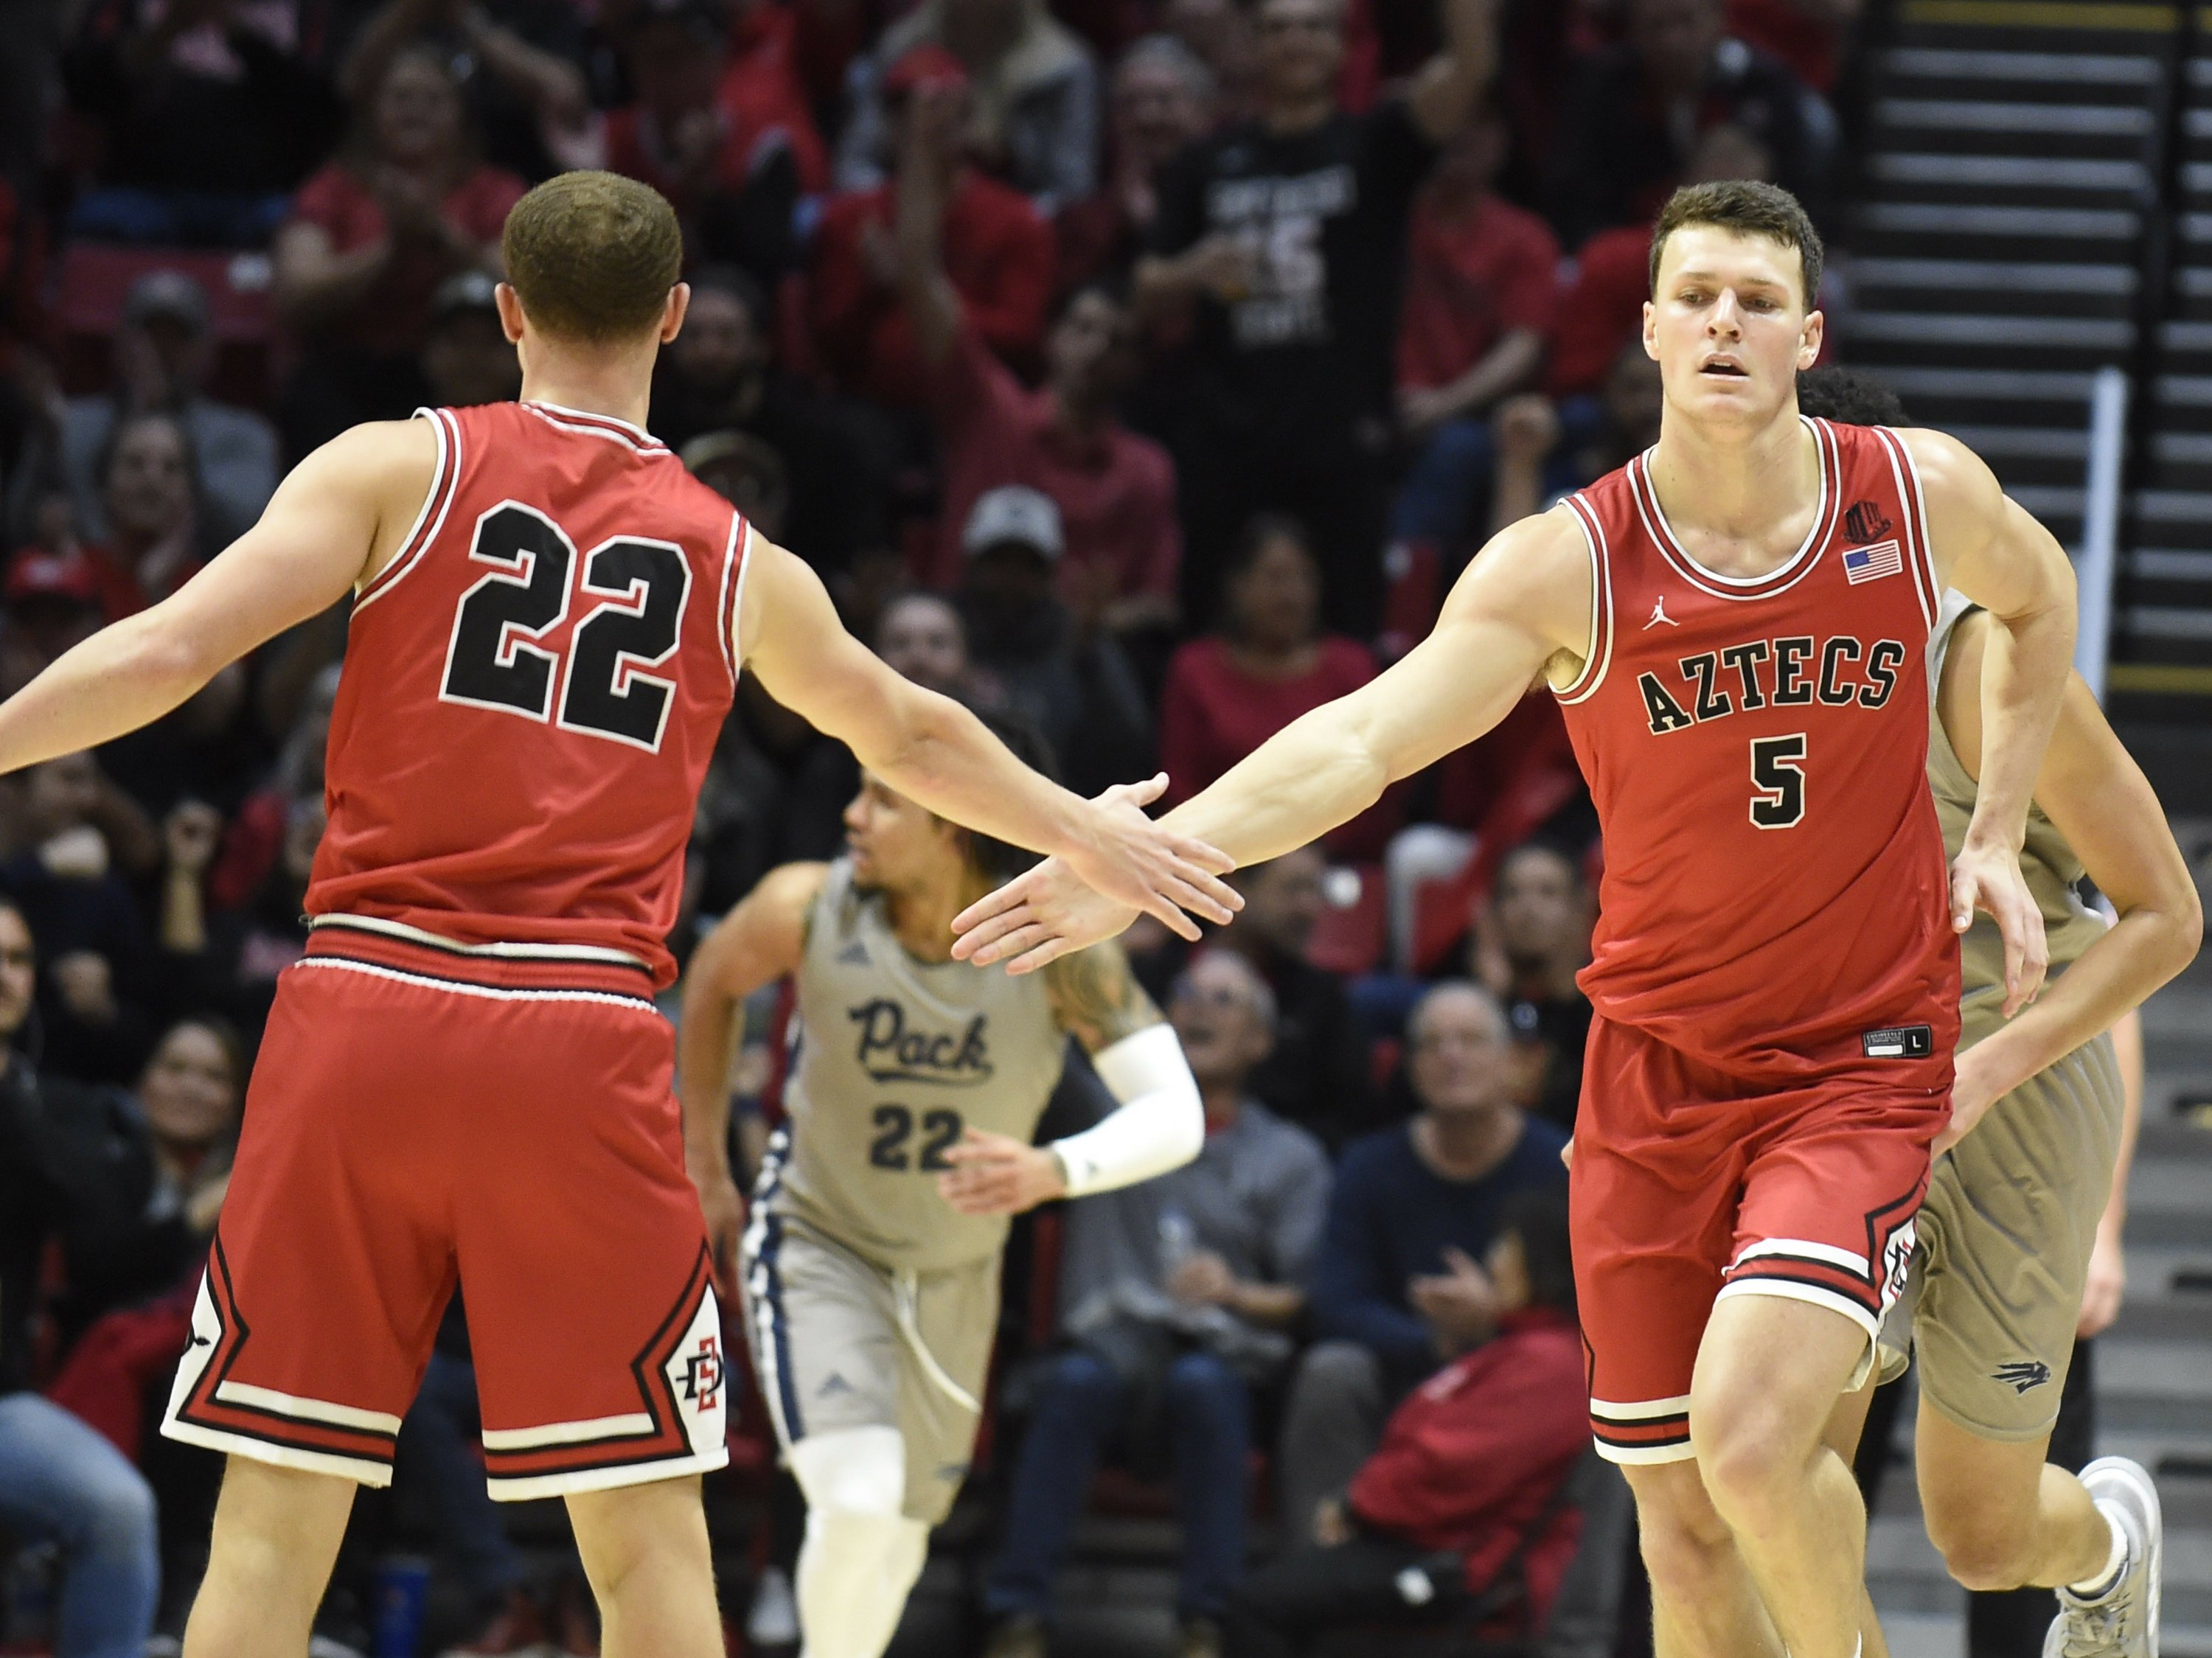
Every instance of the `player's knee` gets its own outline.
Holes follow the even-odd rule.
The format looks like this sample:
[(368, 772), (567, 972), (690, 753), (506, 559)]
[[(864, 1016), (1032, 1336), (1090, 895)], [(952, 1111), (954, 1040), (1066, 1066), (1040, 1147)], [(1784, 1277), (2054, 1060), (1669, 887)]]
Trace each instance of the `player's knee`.
[(1653, 1583), (1677, 1595), (1697, 1594), (1724, 1564), (1733, 1545), (1731, 1531), (1706, 1494), (1695, 1462), (1686, 1461), (1678, 1463), (1636, 1467), (1627, 1470), (1637, 1502), (1640, 1550)]
[(902, 1436), (896, 1427), (868, 1426), (808, 1435), (791, 1447), (790, 1467), (813, 1514), (859, 1515), (886, 1520), (898, 1519), (902, 1512), (907, 1457)]
[(1693, 1402), (1691, 1420), (1692, 1437), (1705, 1486), (1722, 1516), (1738, 1529), (1762, 1525), (1765, 1517), (1790, 1502), (1806, 1478), (1810, 1448), (1802, 1428), (1770, 1403), (1737, 1398), (1713, 1409), (1701, 1409)]
[(1953, 1578), (1971, 1592), (1994, 1592), (2018, 1588), (2027, 1582), (2033, 1569), (2032, 1528), (1992, 1523), (1992, 1515), (1929, 1510), (1926, 1518), (1929, 1533)]

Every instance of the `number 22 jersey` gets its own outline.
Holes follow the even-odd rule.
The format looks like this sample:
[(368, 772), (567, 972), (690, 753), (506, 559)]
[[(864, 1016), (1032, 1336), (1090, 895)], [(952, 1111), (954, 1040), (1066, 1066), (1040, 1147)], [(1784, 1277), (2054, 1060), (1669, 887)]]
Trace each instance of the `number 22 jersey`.
[(745, 521), (647, 433), (614, 418), (537, 403), (417, 411), (437, 434), (438, 462), (428, 495), (400, 551), (357, 595), (331, 728), (325, 787), (330, 822), (314, 864), (305, 906), (314, 921), (428, 934), (460, 944), (551, 946), (584, 959), (635, 961), (659, 987), (674, 978), (665, 938), (676, 918), (696, 799), (736, 687), (736, 618), (748, 537)]
[(1940, 826), (1926, 780), (1928, 713), (1923, 651), (1940, 599), (1918, 477), (1905, 445), (1888, 430), (1806, 420), (1820, 459), (1820, 495), (1812, 529), (1799, 550), (1771, 574), (1751, 579), (1718, 575), (1692, 560), (1670, 530), (1650, 478), (1648, 452), (1566, 500), (1589, 545), (1595, 580), (1591, 650), (1577, 678), (1556, 691), (1602, 826), (1607, 859), (1592, 960), (1579, 980), (1601, 1017), (1635, 1029), (1714, 1068), (1748, 1078), (1805, 1077), (1878, 1060), (1948, 1057), (1957, 1040), (1960, 968), (1948, 917), (1947, 868)]

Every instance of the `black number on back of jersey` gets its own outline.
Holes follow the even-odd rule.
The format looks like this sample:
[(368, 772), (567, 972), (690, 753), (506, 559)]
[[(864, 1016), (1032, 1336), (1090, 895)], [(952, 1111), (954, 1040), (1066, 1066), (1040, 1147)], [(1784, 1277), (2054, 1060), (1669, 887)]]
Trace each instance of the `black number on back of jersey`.
[(532, 509), (508, 501), (480, 519), (469, 558), (495, 567), (467, 591), (457, 609), (441, 699), (514, 712), (541, 720), (550, 718), (556, 657), (531, 642), (557, 626), (567, 612), (574, 547), (558, 526)]
[[(869, 1162), (873, 1167), (904, 1172), (910, 1165), (907, 1145), (915, 1132), (915, 1114), (906, 1106), (887, 1103), (875, 1107), (871, 1117), (877, 1132), (869, 1147)], [(942, 1172), (953, 1167), (945, 1154), (963, 1138), (965, 1124), (959, 1112), (943, 1108), (928, 1111), (921, 1119), (923, 1138), (918, 1156), (910, 1164), (923, 1173)]]
[(1749, 756), (1753, 793), (1748, 806), (1751, 823), (1764, 830), (1794, 827), (1803, 818), (1805, 811), (1805, 777), (1802, 763), (1807, 753), (1807, 739), (1802, 732), (1785, 736), (1751, 739)]
[[(672, 679), (643, 671), (667, 662), (677, 651), (690, 586), (690, 568), (680, 549), (667, 543), (615, 539), (596, 547), (583, 560), (581, 591), (603, 601), (573, 629), (560, 698), (560, 726), (658, 751), (675, 688)], [(574, 546), (556, 524), (536, 510), (510, 501), (481, 519), (469, 557), (495, 567), (465, 593), (455, 614), (441, 699), (552, 721), (559, 655), (538, 643), (568, 615)]]

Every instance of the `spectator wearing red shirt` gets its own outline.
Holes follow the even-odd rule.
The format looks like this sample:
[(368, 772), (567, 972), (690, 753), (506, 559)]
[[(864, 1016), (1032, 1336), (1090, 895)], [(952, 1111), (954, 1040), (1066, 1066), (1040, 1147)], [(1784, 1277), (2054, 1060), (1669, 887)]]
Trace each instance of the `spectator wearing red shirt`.
[[(1320, 630), (1321, 572), (1305, 530), (1296, 519), (1263, 513), (1249, 525), (1231, 556), (1224, 584), (1222, 633), (1189, 641), (1177, 650), (1170, 663), (1161, 700), (1159, 753), (1170, 780), (1163, 805), (1177, 805), (1206, 788), (1292, 720), (1369, 682), (1378, 668), (1364, 644)], [(1333, 851), (1379, 846), (1388, 829), (1375, 807), (1323, 837)]]
[(1109, 176), (1097, 191), (1065, 207), (1057, 217), (1060, 292), (1067, 293), (1103, 274), (1126, 275), (1147, 242), (1158, 206), (1157, 179), (1172, 156), (1211, 130), (1217, 100), (1213, 76), (1184, 42), (1168, 33), (1139, 39), (1123, 53), (1114, 70), (1109, 108)]
[(106, 525), (106, 544), (84, 546), (82, 554), (94, 574), (104, 622), (113, 623), (170, 595), (202, 567), (206, 550), (201, 545), (195, 459), (188, 434), (179, 419), (165, 410), (145, 410), (118, 420), (102, 451), (97, 471)]
[[(920, 410), (929, 403), (931, 380), (899, 295), (900, 261), (891, 229), (897, 201), (896, 174), (920, 153), (908, 129), (917, 88), (941, 86), (943, 100), (965, 100), (968, 77), (957, 59), (941, 47), (922, 46), (902, 57), (884, 78), (884, 96), (902, 136), (891, 183), (833, 196), (817, 228), (810, 288), (813, 328), (823, 360), (849, 391), (896, 408)], [(933, 191), (942, 197), (941, 264), (975, 333), (998, 355), (1020, 364), (1033, 359), (1042, 338), (1053, 278), (1054, 234), (1021, 194), (981, 175), (950, 145), (925, 138)]]
[(1784, 62), (1809, 87), (1826, 96), (1833, 91), (1844, 40), (1864, 11), (1863, 0), (1727, 0), (1726, 23), (1732, 36)]
[(963, 535), (977, 500), (1004, 484), (1027, 484), (1051, 498), (1059, 509), (1065, 549), (1056, 568), (1062, 598), (1085, 624), (1095, 621), (1117, 631), (1172, 626), (1180, 553), (1172, 466), (1164, 449), (1120, 426), (1112, 403), (1133, 373), (1133, 327), (1126, 307), (1099, 287), (1079, 289), (1063, 307), (1046, 340), (1047, 384), (1034, 392), (1020, 384), (976, 333), (943, 265), (945, 168), (937, 156), (956, 143), (954, 100), (933, 89), (920, 94), (908, 128), (915, 145), (900, 174), (897, 246), (905, 310), (930, 381), (931, 404), (943, 451), (942, 526), (931, 580), (940, 587), (956, 585), (964, 562)]
[(792, 222), (798, 199), (826, 183), (827, 160), (809, 115), (793, 89), (762, 65), (742, 58), (726, 70), (727, 28), (719, 0), (647, 0), (632, 27), (625, 56), (636, 100), (606, 115), (601, 147), (606, 167), (653, 185), (676, 208), (691, 255), (737, 264), (770, 286), (798, 261)]
[(1500, 1310), (1496, 1334), (1424, 1382), (1392, 1414), (1378, 1448), (1360, 1468), (1343, 1498), (1321, 1506), (1312, 1540), (1247, 1579), (1232, 1600), (1228, 1658), (1291, 1658), (1330, 1631), (1347, 1625), (1412, 1628), (1485, 1624), (1484, 1599), (1517, 1557), (1528, 1600), (1511, 1608), (1512, 1625), (1542, 1629), (1580, 1535), (1580, 1516), (1571, 1510), (1547, 1513), (1589, 1443), (1584, 1363), (1578, 1333), (1564, 1192), (1534, 1189), (1509, 1199), (1486, 1266)]
[(465, 130), (460, 94), (447, 64), (430, 51), (410, 46), (390, 58), (364, 111), (362, 135), (349, 155), (311, 175), (294, 201), (293, 216), (276, 240), (273, 298), (280, 318), (302, 338), (303, 355), (281, 403), (279, 426), (295, 457), (360, 421), (408, 415), (422, 394), (415, 360), (430, 333), (434, 294), (445, 277), (469, 267), (500, 274), (499, 238), (507, 213), (526, 188), (520, 178), (477, 161)]
[(1540, 365), (1557, 298), (1558, 244), (1540, 218), (1502, 199), (1492, 189), (1507, 144), (1503, 121), (1491, 114), (1452, 141), (1417, 199), (1410, 233), (1407, 280), (1397, 349), (1396, 371), (1401, 426), (1417, 448), (1395, 509), (1395, 533), (1400, 540), (1425, 542), (1449, 554), (1457, 550), (1476, 522), (1471, 506), (1486, 487), (1491, 468), (1490, 412), (1500, 400), (1532, 382)]

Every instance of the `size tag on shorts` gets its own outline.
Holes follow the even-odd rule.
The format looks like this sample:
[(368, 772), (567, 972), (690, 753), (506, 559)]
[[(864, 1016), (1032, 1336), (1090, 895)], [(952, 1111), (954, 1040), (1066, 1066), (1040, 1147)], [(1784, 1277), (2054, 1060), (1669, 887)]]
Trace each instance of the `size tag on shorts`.
[(1917, 1059), (1929, 1057), (1933, 1050), (1933, 1033), (1930, 1025), (1921, 1024), (1912, 1026), (1880, 1029), (1865, 1031), (1862, 1035), (1863, 1053), (1868, 1058), (1897, 1058)]

